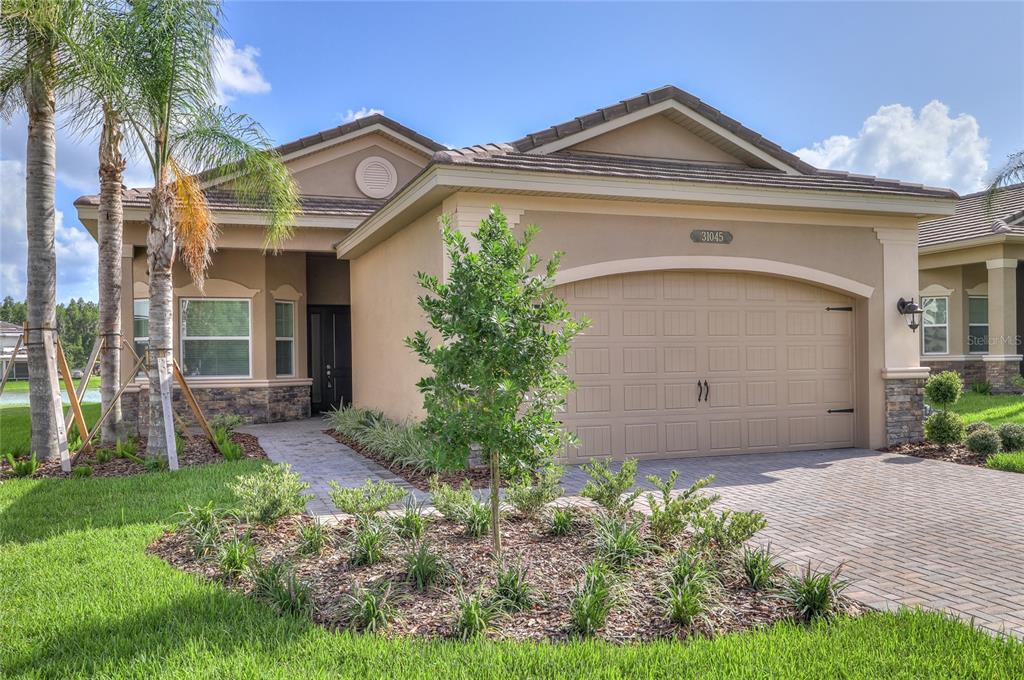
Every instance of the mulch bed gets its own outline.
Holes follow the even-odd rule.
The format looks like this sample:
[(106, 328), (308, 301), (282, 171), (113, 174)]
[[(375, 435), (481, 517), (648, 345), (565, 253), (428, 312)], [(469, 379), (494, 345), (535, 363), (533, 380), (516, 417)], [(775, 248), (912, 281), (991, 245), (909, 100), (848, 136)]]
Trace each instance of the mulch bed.
[(364, 457), (371, 460), (392, 472), (406, 481), (419, 490), (429, 491), (428, 480), (436, 474), (441, 482), (455, 486), (459, 485), (465, 480), (469, 480), (471, 487), (475, 489), (488, 488), (490, 481), (490, 473), (488, 467), (471, 467), (466, 470), (461, 470), (438, 473), (413, 469), (396, 464), (393, 460), (369, 450), (332, 429), (328, 429), (323, 432), (332, 437), (337, 441), (349, 447)]
[[(114, 477), (144, 474), (148, 472), (144, 465), (127, 458), (115, 458), (103, 463), (97, 461), (95, 451), (81, 456), (75, 467), (89, 466), (92, 470), (91, 477)], [(203, 435), (190, 434), (186, 436), (185, 450), (178, 458), (181, 467), (223, 462), (224, 458)], [(242, 446), (245, 459), (266, 459), (267, 455), (258, 442), (256, 436), (232, 431), (231, 437), (234, 442)], [(62, 470), (59, 459), (40, 462), (33, 478), (66, 478), (73, 475)], [(146, 451), (146, 440), (141, 440), (137, 443), (136, 456), (141, 459), (145, 459)], [(0, 479), (8, 478), (9, 464), (5, 461), (0, 461)]]
[(986, 457), (972, 452), (962, 445), (952, 445), (945, 447), (925, 442), (902, 444), (881, 449), (884, 452), (895, 453), (933, 460), (937, 460), (971, 466), (984, 467), (986, 462)]
[[(345, 595), (357, 587), (391, 587), (397, 615), (383, 634), (389, 637), (453, 638), (458, 592), (489, 591), (494, 582), (489, 536), (477, 539), (466, 537), (461, 527), (441, 518), (431, 520), (424, 540), (449, 564), (449, 576), (441, 583), (419, 592), (406, 582), (402, 556), (409, 547), (396, 539), (387, 547), (385, 561), (371, 566), (352, 566), (348, 558), (353, 522), (331, 526), (329, 546), (317, 557), (303, 557), (297, 554), (299, 528), (314, 519), (299, 515), (287, 517), (268, 527), (239, 523), (227, 530), (227, 536), (249, 533), (262, 563), (283, 559), (292, 563), (297, 577), (311, 588), (314, 622), (330, 629), (346, 628)], [(722, 573), (722, 586), (708, 615), (685, 630), (674, 627), (667, 619), (659, 598), (669, 559), (682, 540), (662, 552), (651, 551), (621, 575), (618, 600), (598, 638), (616, 642), (634, 642), (665, 638), (708, 637), (770, 625), (796, 616), (792, 606), (776, 594), (751, 591), (732, 566)], [(580, 511), (573, 535), (552, 537), (539, 520), (514, 519), (503, 522), (502, 539), (507, 562), (524, 564), (536, 601), (528, 611), (500, 616), (487, 634), (491, 639), (564, 641), (570, 637), (570, 601), (585, 565), (596, 556), (588, 516)], [(168, 532), (148, 549), (179, 569), (223, 584), (230, 589), (252, 595), (254, 587), (248, 575), (227, 580), (220, 575), (215, 559), (194, 557), (188, 537)], [(843, 597), (840, 611), (852, 615), (861, 614), (862, 607)]]

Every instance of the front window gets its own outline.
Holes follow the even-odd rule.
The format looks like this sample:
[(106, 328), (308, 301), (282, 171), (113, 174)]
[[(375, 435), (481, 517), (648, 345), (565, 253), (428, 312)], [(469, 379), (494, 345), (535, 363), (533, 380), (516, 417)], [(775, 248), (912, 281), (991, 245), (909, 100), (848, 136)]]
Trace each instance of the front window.
[(275, 328), (276, 376), (294, 376), (294, 304), (290, 302), (275, 302)]
[(250, 327), (250, 301), (227, 299), (181, 299), (181, 344), (182, 370), (187, 376), (208, 377), (250, 377), (251, 336)]
[(923, 297), (922, 302), (923, 311), (922, 326), (922, 350), (924, 354), (948, 354), (948, 297)]
[(148, 347), (149, 341), (149, 299), (135, 299), (133, 303), (133, 339), (134, 349), (137, 355), (141, 358)]
[(989, 338), (988, 309), (988, 297), (978, 297), (968, 298), (968, 352), (973, 353), (984, 353), (988, 352)]

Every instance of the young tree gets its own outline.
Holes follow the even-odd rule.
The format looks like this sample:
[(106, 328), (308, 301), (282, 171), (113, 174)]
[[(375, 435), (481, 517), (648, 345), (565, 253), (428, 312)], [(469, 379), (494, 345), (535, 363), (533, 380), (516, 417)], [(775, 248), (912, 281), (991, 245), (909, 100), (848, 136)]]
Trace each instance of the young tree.
[(522, 239), (516, 239), (497, 205), (470, 236), (479, 246), (471, 246), (470, 240), (443, 217), (443, 240), (451, 265), (445, 280), (420, 272), (418, 282), (428, 293), (417, 298), (431, 328), (441, 336), (435, 345), (423, 330), (406, 339), (406, 343), (433, 372), (417, 384), (424, 396), (425, 428), (467, 464), (471, 447), (479, 447), (490, 466), (491, 527), (494, 557), (501, 564), (499, 493), (502, 475), (519, 480), (548, 465), (571, 439), (556, 416), (573, 384), (562, 361), (574, 338), (588, 323), (573, 320), (564, 302), (551, 290), (561, 254), (553, 254), (539, 274), (540, 258), (528, 249), (538, 229), (527, 225)]

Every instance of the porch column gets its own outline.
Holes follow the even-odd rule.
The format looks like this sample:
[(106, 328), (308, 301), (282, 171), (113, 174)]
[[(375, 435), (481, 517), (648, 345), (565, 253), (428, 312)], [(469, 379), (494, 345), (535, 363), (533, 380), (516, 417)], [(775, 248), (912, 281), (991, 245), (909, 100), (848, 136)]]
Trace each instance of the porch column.
[(1022, 358), (1019, 352), (1020, 339), (1017, 334), (1017, 271), (1018, 263), (1016, 259), (995, 259), (987, 261), (989, 306), (989, 354), (983, 358), (986, 369), (986, 380), (991, 383), (995, 391), (1005, 392), (1011, 390), (1013, 377), (1020, 375), (1020, 363)]

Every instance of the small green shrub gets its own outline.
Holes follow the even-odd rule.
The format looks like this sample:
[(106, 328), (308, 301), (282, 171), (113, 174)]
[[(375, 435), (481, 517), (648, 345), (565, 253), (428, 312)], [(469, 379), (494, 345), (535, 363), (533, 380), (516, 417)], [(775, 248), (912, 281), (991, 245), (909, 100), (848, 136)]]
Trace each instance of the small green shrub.
[(75, 467), (72, 471), (72, 477), (77, 478), (86, 478), (92, 476), (93, 470), (91, 466), (85, 465)]
[(212, 430), (223, 430), (228, 432), (232, 431), (237, 427), (246, 423), (245, 419), (240, 416), (232, 414), (219, 414), (208, 420), (208, 424)]
[(643, 524), (641, 518), (632, 521), (614, 514), (599, 514), (594, 517), (594, 524), (595, 546), (598, 557), (614, 569), (621, 570), (626, 568), (638, 557), (646, 553), (649, 547), (641, 532)]
[(96, 460), (98, 464), (102, 464), (106, 463), (110, 461), (114, 458), (115, 454), (115, 450), (108, 448), (101, 448), (96, 451), (95, 456)]
[(831, 572), (813, 572), (809, 562), (806, 568), (800, 575), (787, 577), (783, 591), (783, 595), (795, 608), (799, 617), (807, 621), (820, 618), (828, 618), (836, 613), (842, 592), (849, 586), (849, 582), (840, 578), (842, 564)]
[(352, 534), (350, 553), (350, 563), (354, 566), (368, 566), (378, 563), (384, 559), (384, 551), (390, 541), (391, 535), (389, 525), (376, 519), (364, 516), (358, 523)]
[(550, 534), (557, 536), (563, 536), (568, 535), (573, 531), (576, 512), (572, 508), (566, 507), (564, 508), (555, 508), (549, 513), (548, 520), (548, 530)]
[(965, 440), (966, 446), (970, 452), (986, 457), (999, 452), (1001, 445), (1001, 441), (999, 436), (995, 430), (982, 428), (968, 435)]
[(673, 489), (679, 473), (673, 469), (667, 481), (651, 474), (647, 479), (659, 492), (659, 496), (649, 492), (646, 497), (651, 511), (649, 522), (652, 538), (660, 545), (666, 545), (683, 532), (692, 519), (705, 511), (720, 498), (716, 495), (706, 495), (698, 493), (715, 479), (713, 475), (699, 480), (680, 493), (673, 496)]
[(1010, 452), (1024, 451), (1024, 424), (1014, 423), (1007, 422), (1002, 424), (998, 427), (997, 432), (1000, 438), (1003, 450)]
[(556, 465), (549, 465), (534, 475), (532, 479), (524, 479), (509, 486), (506, 490), (505, 498), (515, 509), (519, 514), (528, 517), (536, 517), (546, 505), (558, 498), (565, 492), (560, 483), (561, 478), (564, 473), (564, 468)]
[(180, 458), (184, 455), (187, 444), (186, 437), (179, 432), (175, 431), (175, 447), (176, 455)]
[(724, 557), (732, 554), (768, 524), (762, 513), (756, 512), (734, 512), (730, 510), (725, 510), (719, 514), (712, 511), (703, 513), (694, 519), (694, 544), (702, 549), (710, 551), (719, 557)]
[(769, 590), (775, 587), (777, 578), (782, 572), (782, 567), (771, 551), (770, 545), (760, 548), (754, 548), (744, 547), (739, 559), (740, 566), (750, 588), (759, 591)]
[(367, 480), (361, 487), (351, 488), (342, 487), (333, 480), (328, 483), (331, 489), (329, 494), (335, 505), (343, 512), (353, 515), (367, 515), (376, 513), (403, 499), (408, 495), (407, 491), (387, 481), (381, 481)]
[(318, 521), (301, 524), (299, 531), (299, 537), (298, 554), (306, 556), (319, 556), (328, 543), (328, 536), (326, 527)]
[(407, 540), (420, 540), (425, 533), (428, 522), (428, 518), (424, 513), (423, 505), (414, 503), (411, 499), (406, 502), (405, 507), (401, 515), (395, 518), (394, 523), (396, 534), (401, 538)]
[(312, 596), (310, 588), (298, 578), (288, 564), (282, 561), (276, 561), (261, 565), (258, 561), (254, 561), (250, 568), (250, 574), (254, 587), (254, 592), (258, 598), (265, 601), (283, 614), (291, 614), (308, 616), (312, 610)]
[(462, 520), (467, 536), (474, 538), (479, 538), (489, 534), (491, 527), (491, 511), (489, 506), (484, 501), (474, 501), (466, 510)]
[(231, 439), (231, 429), (224, 427), (211, 428), (213, 436), (215, 448), (226, 460), (231, 461), (241, 460), (244, 456), (244, 450), (242, 446)]
[(131, 459), (137, 457), (137, 440), (130, 438), (125, 440), (117, 440), (115, 444), (115, 457)]
[(1011, 385), (1018, 390), (1024, 390), (1024, 375), (1018, 374), (1011, 379)]
[(332, 411), (328, 417), (336, 432), (370, 452), (384, 457), (401, 466), (416, 470), (437, 471), (453, 467), (454, 462), (449, 460), (444, 451), (428, 438), (419, 425), (393, 422), (380, 411), (350, 407)]
[(265, 524), (269, 524), (286, 515), (304, 512), (306, 502), (314, 495), (302, 493), (310, 487), (303, 482), (297, 473), (292, 473), (289, 464), (265, 465), (254, 473), (238, 477), (235, 484), (229, 486), (237, 499), (239, 513), (249, 521)]
[(973, 393), (983, 395), (992, 395), (992, 384), (987, 381), (977, 381), (970, 384), (970, 391)]
[(499, 568), (496, 574), (496, 583), (493, 595), (496, 606), (507, 612), (520, 612), (530, 609), (534, 601), (534, 588), (528, 583), (526, 567), (521, 564), (509, 564), (503, 568)]
[(145, 469), (151, 473), (168, 471), (169, 467), (168, 459), (160, 456), (150, 455), (145, 458), (143, 462)]
[(960, 398), (963, 392), (963, 381), (959, 374), (954, 371), (946, 371), (930, 376), (925, 385), (925, 398), (928, 403), (937, 409), (946, 410), (952, 407)]
[(583, 496), (589, 498), (609, 512), (622, 516), (626, 515), (631, 511), (636, 500), (641, 494), (643, 490), (637, 489), (626, 495), (635, 484), (637, 461), (633, 459), (623, 461), (618, 471), (614, 473), (610, 468), (610, 461), (600, 461), (593, 459), (582, 468), (590, 477), (581, 492)]
[(942, 446), (947, 446), (963, 442), (966, 435), (966, 428), (962, 417), (958, 414), (951, 411), (936, 411), (927, 418), (924, 425), (926, 439), (930, 442)]
[(221, 535), (226, 525), (227, 513), (221, 509), (214, 507), (212, 501), (203, 506), (188, 506), (176, 515), (178, 531), (184, 534), (191, 545), (193, 554), (199, 558), (211, 554), (217, 549)]
[(594, 635), (604, 626), (614, 604), (613, 575), (609, 567), (601, 561), (595, 561), (586, 566), (581, 580), (570, 601), (570, 631), (574, 636), (586, 638)]
[(692, 580), (718, 580), (714, 566), (700, 550), (695, 547), (691, 547), (678, 550), (669, 565), (667, 576), (670, 585), (681, 586)]
[(1024, 473), (1024, 452), (1005, 452), (989, 456), (986, 461), (987, 468), (1010, 472)]
[(494, 620), (500, 612), (493, 602), (482, 593), (478, 592), (473, 594), (460, 593), (457, 600), (457, 613), (454, 625), (454, 631), (457, 637), (462, 640), (470, 640), (482, 636), (492, 625)]
[(245, 572), (256, 559), (256, 549), (249, 536), (236, 536), (230, 539), (220, 546), (218, 553), (218, 565), (222, 576), (229, 579), (236, 578)]
[(699, 617), (706, 613), (713, 599), (713, 595), (719, 584), (716, 574), (699, 552), (692, 550), (680, 550), (670, 566), (668, 577), (668, 584), (662, 597), (667, 616), (673, 624), (682, 627), (689, 626)]
[(384, 631), (394, 618), (396, 610), (393, 602), (394, 598), (392, 588), (390, 584), (368, 587), (356, 587), (344, 596), (343, 610), (349, 627), (354, 630), (374, 634)]
[(438, 476), (434, 475), (428, 481), (428, 487), (432, 497), (432, 503), (439, 513), (450, 521), (461, 522), (471, 506), (476, 503), (469, 480), (463, 480), (462, 484), (457, 488), (441, 482)]
[(443, 559), (435, 552), (433, 552), (425, 542), (419, 542), (408, 552), (404, 556), (406, 581), (410, 583), (418, 590), (423, 590), (435, 584), (447, 570), (447, 566)]
[(990, 423), (983, 421), (977, 421), (971, 423), (966, 426), (966, 434), (970, 435), (980, 430), (994, 431), (993, 427)]
[(6, 454), (6, 460), (10, 468), (10, 474), (18, 478), (25, 478), (30, 477), (37, 471), (39, 466), (37, 456), (34, 451), (31, 456), (18, 459), (11, 453)]

